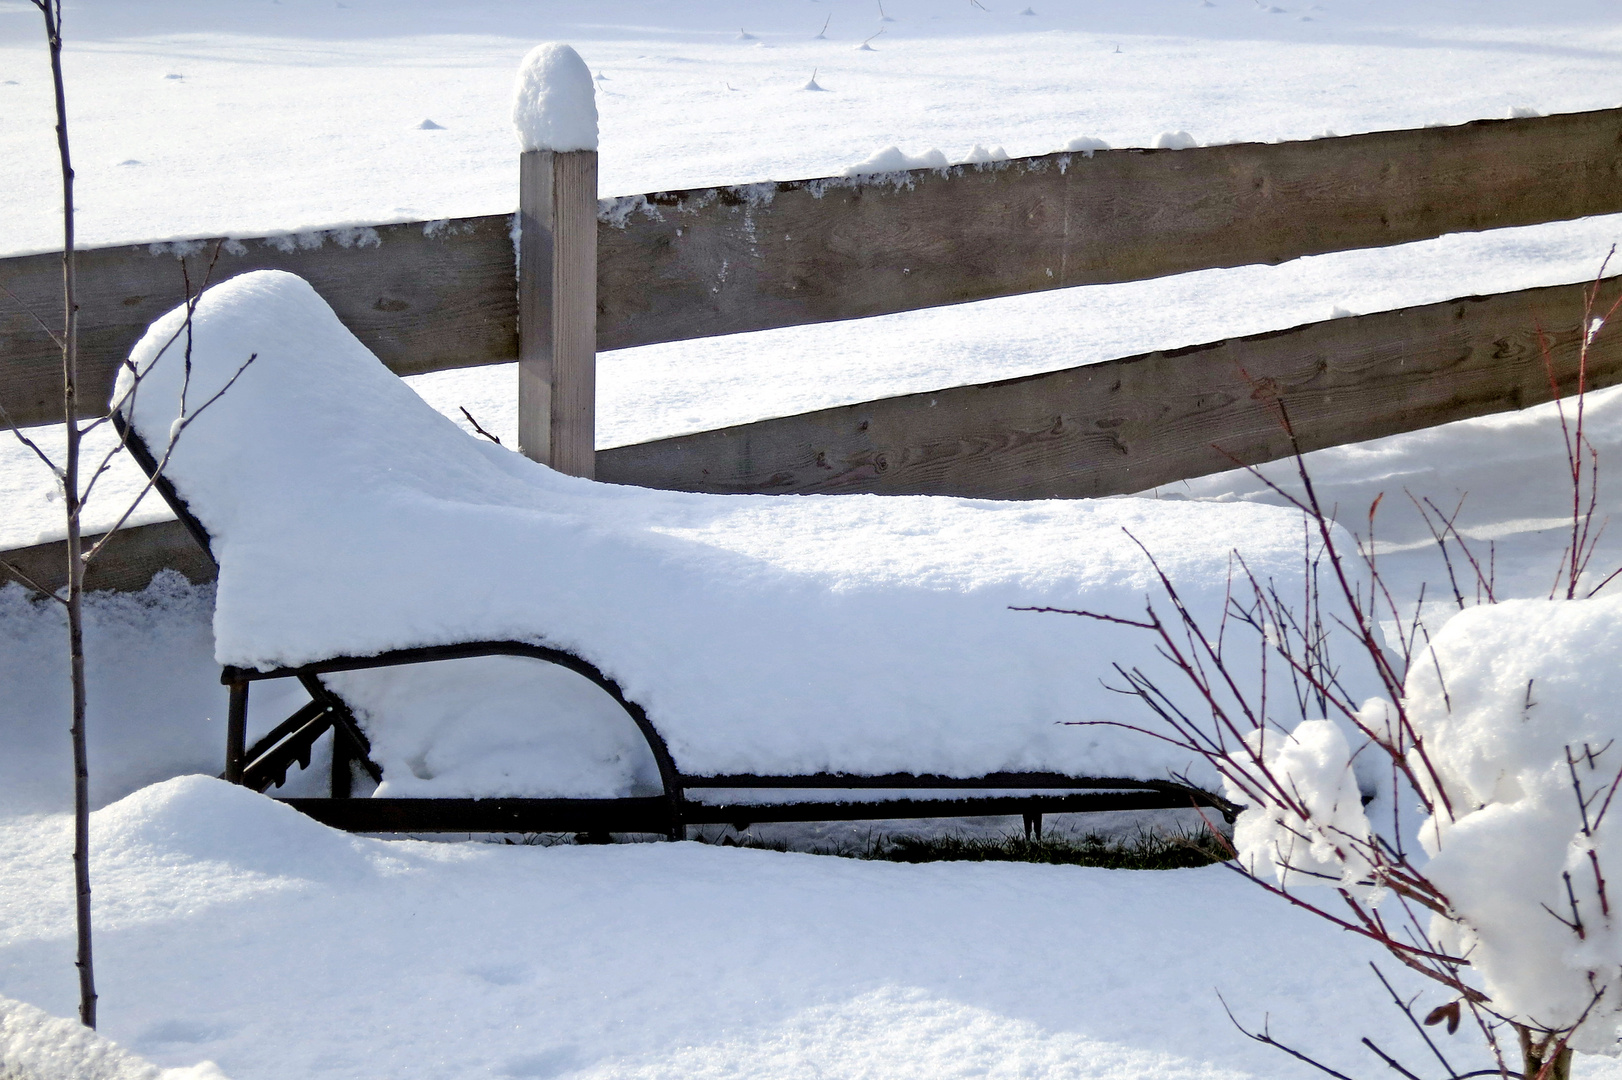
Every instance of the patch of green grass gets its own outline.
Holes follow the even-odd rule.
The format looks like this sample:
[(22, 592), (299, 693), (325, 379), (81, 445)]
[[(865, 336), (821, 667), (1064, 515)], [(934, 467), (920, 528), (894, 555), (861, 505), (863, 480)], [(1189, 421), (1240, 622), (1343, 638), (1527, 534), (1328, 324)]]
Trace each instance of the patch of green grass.
[[(948, 834), (934, 837), (871, 835), (860, 841), (811, 848), (806, 854), (903, 863), (920, 863), (950, 861), (1003, 862), (1083, 866), (1131, 870), (1159, 870), (1193, 868), (1220, 862), (1228, 856), (1225, 843), (1203, 828), (1194, 832), (1160, 833), (1145, 831), (1128, 838), (1108, 838), (1095, 834), (1052, 833), (1040, 839), (1012, 835), (988, 838)], [(655, 838), (557, 833), (491, 838), (496, 843), (544, 846), (559, 844), (644, 842)], [(690, 839), (717, 846), (786, 852), (797, 849), (786, 839), (728, 834), (706, 836), (700, 830)]]
[(1085, 866), (1134, 870), (1156, 870), (1194, 868), (1221, 861), (1227, 856), (1225, 846), (1208, 832), (1202, 830), (1196, 834), (1167, 835), (1144, 833), (1129, 839), (1109, 839), (1093, 834), (1078, 836), (1058, 834), (1038, 839), (1015, 836), (988, 838), (946, 836), (931, 838), (903, 837), (881, 837), (856, 857), (873, 860), (912, 863), (943, 861), (1010, 862)]
[[(812, 849), (812, 854), (890, 862), (919, 863), (947, 861), (1012, 862), (1100, 867), (1109, 869), (1154, 870), (1193, 868), (1218, 862), (1227, 857), (1225, 844), (1203, 829), (1195, 833), (1162, 834), (1145, 832), (1130, 838), (1107, 839), (1098, 835), (1053, 834), (1036, 840), (1015, 835), (993, 838), (948, 835), (928, 838), (907, 836), (871, 836), (865, 843)], [(694, 839), (723, 846), (782, 851), (791, 850), (784, 840), (729, 835), (717, 840)]]

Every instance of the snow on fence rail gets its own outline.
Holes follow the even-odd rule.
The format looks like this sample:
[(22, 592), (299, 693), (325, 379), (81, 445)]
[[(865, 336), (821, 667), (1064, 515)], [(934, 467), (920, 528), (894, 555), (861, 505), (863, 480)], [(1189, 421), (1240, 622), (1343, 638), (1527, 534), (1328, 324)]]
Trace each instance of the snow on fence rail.
[[(596, 201), (595, 151), (524, 153), (519, 216), (532, 223), (516, 288), (513, 215), (104, 248), (79, 253), (81, 401), (103, 401), (117, 365), (150, 322), (183, 298), (182, 259), (195, 283), (218, 248), (215, 281), (260, 267), (290, 270), (309, 280), (359, 338), (400, 375), (521, 360), (520, 445), (535, 458), (618, 482), (705, 491), (868, 491), (1020, 497), (1101, 495), (1131, 491), (1287, 452), (1265, 398), (1281, 395), (1308, 447), (1334, 445), (1532, 404), (1550, 395), (1536, 356), (1533, 326), (1567, 327), (1579, 305), (1576, 287), (1542, 289), (1387, 312), (981, 386), (959, 387), (592, 452), (592, 340), (599, 350), (875, 315), (1078, 285), (1121, 282), (1622, 211), (1622, 108), (1285, 143), (1067, 153), (940, 169), (656, 193)], [(60, 256), (45, 254), (0, 260), (0, 367), (0, 403), (23, 424), (59, 419), (59, 359), (47, 333), (24, 309), (47, 314), (59, 303)], [(1591, 358), (1594, 386), (1622, 381), (1622, 356), (1613, 345)], [(1556, 357), (1571, 359), (1575, 337), (1559, 338)]]

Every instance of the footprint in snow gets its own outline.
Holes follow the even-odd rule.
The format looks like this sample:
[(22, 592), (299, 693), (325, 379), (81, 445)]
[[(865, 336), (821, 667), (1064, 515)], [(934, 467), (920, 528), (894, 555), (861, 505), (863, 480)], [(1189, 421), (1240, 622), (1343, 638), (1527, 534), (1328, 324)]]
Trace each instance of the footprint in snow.
[(563, 1046), (537, 1054), (513, 1059), (506, 1064), (501, 1075), (528, 1080), (546, 1080), (578, 1069), (580, 1064), (577, 1049), (572, 1046)]
[(145, 163), (136, 159), (127, 159), (118, 163), (119, 166), (141, 166)]
[(499, 963), (479, 966), (467, 969), (467, 973), (492, 985), (499, 986), (515, 986), (528, 981), (530, 976), (529, 969), (521, 964), (516, 963), (506, 964)]
[(168, 74), (163, 77), (167, 80), (183, 80), (184, 76), (181, 74)]
[(145, 1029), (136, 1039), (141, 1043), (172, 1043), (195, 1044), (217, 1041), (230, 1033), (230, 1029), (220, 1025), (192, 1019), (172, 1019), (154, 1024)]

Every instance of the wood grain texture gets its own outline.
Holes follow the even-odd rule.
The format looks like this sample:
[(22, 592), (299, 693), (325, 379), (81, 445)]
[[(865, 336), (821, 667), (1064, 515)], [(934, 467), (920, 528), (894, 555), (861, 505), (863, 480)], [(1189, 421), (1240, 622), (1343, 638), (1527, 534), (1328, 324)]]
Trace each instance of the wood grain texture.
[[(598, 212), (597, 350), (867, 316), (1068, 286), (1136, 280), (1206, 268), (1281, 262), (1304, 255), (1427, 239), (1453, 231), (1498, 228), (1622, 211), (1622, 109), (1285, 143), (1049, 155), (983, 166), (658, 193), (606, 201)], [(310, 280), (356, 334), (401, 374), (516, 360), (518, 314), (508, 216), (242, 241), (221, 257), (216, 279), (261, 267), (286, 268)], [(83, 359), (87, 389), (110, 387), (112, 372), (149, 323), (183, 296), (175, 245), (141, 245), (81, 252)], [(51, 420), (58, 361), (47, 334), (0, 292), (0, 402), (25, 424)], [(55, 255), (0, 260), (0, 283), (54, 324), (61, 268)], [(201, 241), (187, 260), (198, 279), (214, 241)]]
[[(510, 361), (517, 356), (517, 314), (510, 215), (402, 224), (233, 241), (210, 240), (99, 249), (79, 252), (81, 396), (88, 416), (103, 411), (116, 369), (151, 322), (184, 299), (182, 256), (194, 286), (203, 281), (217, 244), (221, 251), (211, 279), (218, 281), (255, 269), (284, 269), (308, 279), (355, 334), (398, 374)], [(61, 256), (48, 254), (0, 260), (0, 283), (17, 297), (0, 292), (0, 403), (23, 424), (60, 421), (60, 357), (49, 337), (25, 311), (33, 310), (54, 327), (60, 323)]]
[(1275, 144), (1239, 144), (1180, 150), (1126, 150), (1065, 154), (852, 180), (814, 180), (639, 196), (614, 202), (599, 239), (599, 350), (858, 317), (1070, 286), (1136, 280), (1209, 268), (1284, 261), (1306, 255), (1427, 239), (1450, 232), (1516, 226), (1622, 211), (1622, 109)]
[(553, 366), (552, 317), (555, 232), (555, 185), (554, 154), (546, 151), (531, 151), (520, 154), (518, 233), (518, 379), (517, 420), (519, 452), (537, 462), (551, 462), (551, 421)]
[[(217, 575), (216, 565), (179, 522), (173, 520), (121, 529), (88, 567), (84, 587), (88, 590), (138, 591), (145, 588), (159, 570), (176, 569), (194, 583), (213, 581)], [(38, 584), (54, 591), (67, 584), (67, 554), (65, 541), (56, 541), (0, 553), (0, 557), (17, 568)], [(100, 534), (84, 538), (86, 550), (100, 540)], [(0, 566), (0, 584), (14, 579)]]
[(598, 158), (597, 151), (574, 151), (556, 154), (555, 217), (557, 232), (552, 292), (554, 359), (552, 391), (551, 460), (554, 468), (569, 475), (593, 478), (595, 466)]
[(597, 223), (597, 155), (595, 151), (531, 151), (521, 155), (520, 206), (519, 316), (520, 336), (518, 424), (520, 451), (567, 474), (588, 477), (593, 475), (595, 444), (595, 374)]
[[(1358, 441), (1536, 404), (1552, 398), (1534, 328), (1547, 328), (1563, 393), (1574, 387), (1584, 287), (1575, 284), (1321, 322), (1287, 330), (993, 383), (898, 397), (598, 452), (599, 479), (658, 488), (712, 492), (933, 494), (1012, 499), (1096, 497), (1133, 492), (1291, 453), (1274, 402), (1283, 401), (1304, 450)], [(1622, 335), (1600, 335), (1590, 356), (1590, 387), (1622, 383)], [(1601, 297), (1615, 297), (1620, 279), (1605, 281)]]

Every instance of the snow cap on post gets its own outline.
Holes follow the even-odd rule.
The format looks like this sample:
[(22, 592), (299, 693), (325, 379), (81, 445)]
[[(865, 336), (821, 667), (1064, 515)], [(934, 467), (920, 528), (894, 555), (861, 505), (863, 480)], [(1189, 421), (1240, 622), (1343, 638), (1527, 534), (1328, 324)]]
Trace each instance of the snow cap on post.
[(598, 116), (594, 100), (595, 84), (588, 67), (572, 47), (562, 43), (544, 43), (533, 48), (521, 62), (515, 84), (513, 119), (522, 151), (596, 151), (598, 147)]

